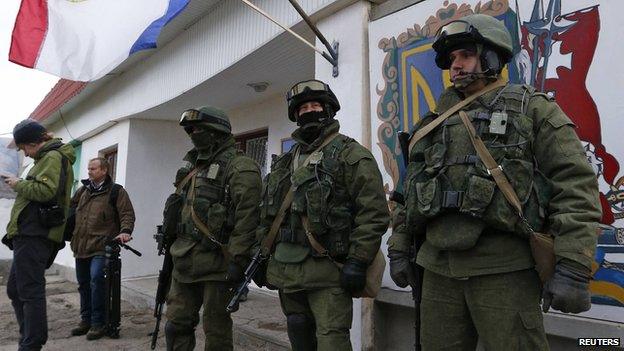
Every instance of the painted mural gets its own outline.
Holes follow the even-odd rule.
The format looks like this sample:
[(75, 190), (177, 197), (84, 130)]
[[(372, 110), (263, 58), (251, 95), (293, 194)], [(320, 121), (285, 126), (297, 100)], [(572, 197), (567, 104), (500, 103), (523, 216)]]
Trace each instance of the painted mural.
[(379, 122), (377, 141), (384, 167), (390, 181), (384, 185), (388, 193), (394, 190), (402, 191), (402, 179), (405, 169), (397, 139), (397, 132), (411, 130), (423, 114), (434, 108), (436, 99), (450, 83), (448, 73), (440, 70), (434, 63), (434, 52), (431, 47), (436, 31), (451, 20), (473, 13), (489, 14), (501, 20), (512, 34), (515, 55), (503, 74), (512, 82), (531, 85), (555, 97), (559, 105), (577, 126), (577, 132), (585, 147), (587, 155), (599, 181), (601, 190), (600, 197), (603, 213), (591, 287), (593, 304), (624, 306), (624, 179), (616, 153), (609, 148), (621, 148), (621, 145), (603, 145), (600, 111), (586, 84), (601, 32), (600, 0), (587, 6), (587, 1), (577, 8), (562, 12), (561, 0), (537, 0), (523, 1), (523, 12), (515, 1), (493, 0), (485, 2), (456, 2), (446, 1), (422, 23), (413, 24), (403, 32), (380, 40), (377, 47), (385, 53), (381, 70), (383, 83), (376, 86), (377, 101), (376, 112)]

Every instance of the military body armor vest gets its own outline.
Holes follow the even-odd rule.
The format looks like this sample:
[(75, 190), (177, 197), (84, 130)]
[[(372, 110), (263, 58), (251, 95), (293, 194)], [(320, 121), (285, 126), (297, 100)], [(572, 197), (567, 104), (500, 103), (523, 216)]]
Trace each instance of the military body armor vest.
[[(216, 240), (223, 244), (227, 244), (230, 233), (234, 226), (234, 210), (230, 208), (231, 200), (226, 178), (231, 164), (237, 152), (233, 149), (223, 151), (213, 159), (210, 164), (196, 173), (194, 183), (190, 180), (182, 193), (182, 207), (180, 219), (177, 230), (178, 237), (200, 242), (209, 249), (219, 249), (218, 245), (207, 239), (205, 235), (199, 230), (193, 221), (191, 214), (191, 204), (194, 208), (195, 212), (199, 218), (210, 230)], [(181, 179), (185, 176), (178, 174), (177, 178)], [(191, 195), (191, 191), (195, 192), (194, 199)], [(193, 169), (187, 168), (187, 174)], [(194, 184), (194, 189), (189, 188)]]
[[(294, 243), (311, 249), (301, 221), (301, 216), (307, 216), (310, 224), (310, 230), (316, 239), (329, 251), (329, 255), (339, 260), (346, 257), (349, 247), (349, 238), (353, 224), (353, 218), (350, 200), (344, 180), (344, 171), (339, 156), (352, 139), (345, 136), (339, 135), (321, 150), (312, 155), (310, 164), (305, 167), (298, 167), (293, 173), (293, 162), (300, 162), (294, 159), (296, 148), (273, 160), (271, 167), (271, 173), (267, 176), (260, 206), (262, 218), (274, 218), (291, 184), (295, 187), (294, 198), (291, 208), (283, 222), (276, 240), (277, 243)], [(312, 255), (318, 255), (312, 250)]]
[[(468, 133), (459, 116), (455, 114), (424, 138), (415, 144), (411, 152), (406, 182), (407, 224), (416, 223), (417, 218), (426, 218), (428, 223), (436, 222), (436, 218), (441, 215), (466, 222), (456, 228), (457, 232), (439, 234), (455, 238), (449, 241), (445, 239), (436, 240), (435, 233), (427, 238), (434, 241), (434, 245), (444, 249), (466, 249), (473, 246), (484, 228), (520, 234), (524, 232), (517, 214), (504, 197), (475, 152)], [(532, 119), (525, 114), (530, 97), (536, 93), (532, 87), (520, 85), (506, 85), (489, 102), (482, 98), (465, 109), (479, 135), (496, 161), (502, 168), (519, 197), (526, 217), (535, 230), (541, 230), (544, 224), (546, 203), (549, 195), (547, 180), (536, 167), (533, 156), (534, 128)], [(424, 125), (438, 116), (429, 114), (423, 120)], [(451, 106), (439, 106), (443, 110)]]

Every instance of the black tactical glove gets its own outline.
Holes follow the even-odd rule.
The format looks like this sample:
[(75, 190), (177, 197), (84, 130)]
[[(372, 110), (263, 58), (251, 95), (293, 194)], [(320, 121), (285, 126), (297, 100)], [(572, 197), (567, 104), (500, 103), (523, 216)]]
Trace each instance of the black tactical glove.
[(408, 253), (402, 251), (390, 250), (388, 256), (390, 260), (390, 271), (391, 279), (400, 287), (404, 288), (408, 286), (408, 285), (412, 287), (416, 286), (416, 276)]
[(548, 311), (550, 307), (565, 313), (579, 313), (589, 310), (591, 306), (591, 302), (589, 290), (590, 273), (588, 269), (577, 263), (563, 258), (555, 267), (555, 272), (553, 276), (544, 286), (542, 295), (543, 301), (542, 308), (544, 312)]
[(229, 283), (236, 284), (237, 284), (243, 281), (244, 277), (244, 271), (242, 267), (238, 264), (233, 262), (230, 262), (228, 266), (226, 275), (226, 279)]
[(13, 244), (12, 239), (10, 239), (8, 238), (8, 234), (5, 234), (2, 238), (1, 240), (2, 244), (6, 245), (10, 250), (13, 250)]
[(255, 273), (252, 278), (256, 285), (259, 287), (267, 286), (267, 261), (263, 261), (265, 262), (260, 263)]
[(347, 260), (342, 269), (340, 277), (340, 284), (343, 289), (348, 292), (352, 294), (360, 292), (365, 289), (366, 281), (366, 276), (367, 264), (357, 259), (351, 258)]

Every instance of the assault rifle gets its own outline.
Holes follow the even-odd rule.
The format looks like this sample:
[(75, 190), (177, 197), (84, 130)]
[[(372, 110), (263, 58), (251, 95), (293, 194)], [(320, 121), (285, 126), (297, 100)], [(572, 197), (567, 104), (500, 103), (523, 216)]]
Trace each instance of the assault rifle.
[(105, 282), (105, 329), (108, 336), (115, 339), (119, 338), (120, 316), (121, 272), (120, 247), (129, 250), (139, 257), (143, 255), (138, 251), (127, 245), (116, 240), (110, 240), (105, 245), (105, 266), (104, 270)]
[[(416, 256), (424, 241), (424, 236), (415, 236), (413, 246), (414, 252), (412, 256), (412, 265), (415, 276), (416, 286), (411, 286), (412, 290), (412, 295), (415, 307), (414, 317), (415, 321), (414, 325), (415, 333), (415, 351), (421, 351), (420, 334), (421, 317), (420, 314), (420, 307), (422, 296), (422, 288), (424, 269), (416, 263)], [(397, 137), (402, 154), (405, 166), (407, 168), (409, 164), (409, 153), (410, 133), (399, 131)], [(402, 194), (396, 192), (392, 192), (391, 199), (403, 205), (405, 200)]]
[(151, 350), (155, 349), (159, 331), (163, 308), (165, 304), (167, 295), (170, 287), (171, 277), (173, 266), (172, 259), (169, 251), (169, 247), (165, 241), (165, 235), (162, 230), (162, 225), (158, 225), (154, 238), (157, 242), (158, 255), (164, 255), (164, 258), (162, 268), (159, 273), (158, 280), (158, 284), (155, 301), (154, 316), (156, 319), (156, 324), (154, 330), (149, 335), (151, 338)]
[(261, 265), (265, 262), (267, 258), (261, 255), (261, 249), (258, 249), (244, 273), (245, 278), (240, 284), (235, 291), (234, 295), (225, 309), (230, 313), (238, 311), (241, 296), (248, 290), (248, 286)]

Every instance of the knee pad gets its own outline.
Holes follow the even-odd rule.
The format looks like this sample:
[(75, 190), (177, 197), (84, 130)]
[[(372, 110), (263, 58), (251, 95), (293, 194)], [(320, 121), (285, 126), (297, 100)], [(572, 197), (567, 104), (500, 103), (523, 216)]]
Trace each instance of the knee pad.
[(314, 327), (314, 320), (306, 315), (304, 314), (291, 314), (287, 316), (287, 325), (289, 329), (291, 328), (297, 330), (305, 330), (309, 328)]
[(304, 314), (291, 314), (287, 316), (287, 329), (289, 338), (293, 351), (315, 351), (317, 346), (315, 320), (312, 318)]
[(194, 328), (182, 327), (177, 326), (169, 321), (167, 321), (165, 325), (165, 334), (167, 351), (181, 350), (192, 351), (195, 346), (195, 341)]
[(165, 336), (174, 338), (176, 336), (180, 336), (185, 335), (194, 334), (194, 328), (190, 328), (182, 327), (177, 326), (170, 321), (167, 321), (165, 325)]

